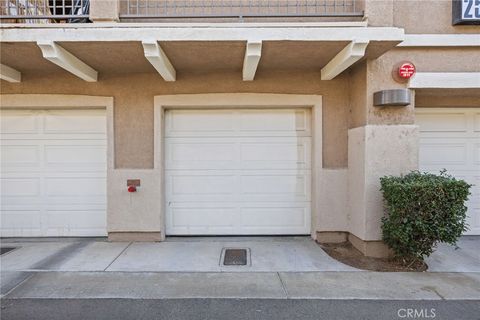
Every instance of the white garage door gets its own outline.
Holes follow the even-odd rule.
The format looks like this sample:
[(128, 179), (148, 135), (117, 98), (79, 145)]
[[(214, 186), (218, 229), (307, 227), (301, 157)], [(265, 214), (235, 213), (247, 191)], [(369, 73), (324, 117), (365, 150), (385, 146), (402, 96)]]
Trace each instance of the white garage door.
[(297, 109), (259, 110), (183, 110), (167, 111), (165, 139), (166, 193), (167, 235), (209, 235), (310, 234), (311, 160), (311, 133), (310, 112), (306, 109)]
[(446, 108), (438, 109), (424, 108), (422, 109), (417, 109), (416, 118), (417, 123), (420, 127), (420, 169), (426, 171), (437, 173), (444, 168), (451, 174), (458, 178), (463, 179), (474, 185), (471, 189), (471, 195), (467, 205), (468, 207), (468, 222), (470, 226), (470, 230), (466, 234), (480, 234), (480, 108), (459, 109), (455, 108)]
[(49, 236), (106, 236), (106, 119), (104, 110), (2, 110), (1, 118), (1, 237)]

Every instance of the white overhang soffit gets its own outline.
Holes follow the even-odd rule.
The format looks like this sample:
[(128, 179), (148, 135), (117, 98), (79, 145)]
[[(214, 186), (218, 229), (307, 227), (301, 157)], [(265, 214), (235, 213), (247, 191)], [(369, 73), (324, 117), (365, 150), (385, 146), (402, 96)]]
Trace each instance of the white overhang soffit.
[(96, 82), (98, 77), (98, 72), (89, 66), (69, 52), (57, 44), (53, 41), (37, 41), (37, 44), (40, 48), (42, 52), (44, 58), (48, 60), (73, 74), (82, 79), (89, 82)]
[(146, 58), (158, 72), (162, 76), (165, 81), (176, 81), (176, 71), (166, 55), (156, 40), (143, 40), (142, 43), (144, 50), (144, 54)]
[(330, 61), (321, 71), (321, 80), (331, 80), (344, 71), (352, 65), (359, 60), (364, 57), (366, 49), (369, 43), (369, 40), (355, 40), (351, 42)]
[(444, 73), (440, 72), (434, 72), (430, 73), (416, 73), (414, 77), (409, 81), (409, 88), (416, 89), (473, 89), (480, 88), (480, 72), (448, 72)]
[(248, 41), (247, 43), (243, 66), (243, 81), (253, 81), (255, 76), (258, 65), (261, 57), (262, 45), (262, 41)]
[(21, 73), (18, 71), (10, 67), (3, 64), (0, 64), (0, 79), (10, 82), (16, 83), (21, 82)]

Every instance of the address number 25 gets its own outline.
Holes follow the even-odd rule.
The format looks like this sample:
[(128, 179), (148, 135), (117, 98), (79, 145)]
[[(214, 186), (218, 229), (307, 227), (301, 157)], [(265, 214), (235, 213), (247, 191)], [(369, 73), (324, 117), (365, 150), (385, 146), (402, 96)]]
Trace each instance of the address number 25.
[(463, 19), (480, 19), (480, 0), (463, 0), (462, 3), (462, 13)]

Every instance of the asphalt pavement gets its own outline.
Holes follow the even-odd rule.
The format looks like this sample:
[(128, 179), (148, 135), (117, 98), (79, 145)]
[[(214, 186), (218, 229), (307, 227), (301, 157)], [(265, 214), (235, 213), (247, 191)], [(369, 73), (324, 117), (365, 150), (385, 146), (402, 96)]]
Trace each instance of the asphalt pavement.
[(125, 319), (148, 320), (249, 320), (257, 319), (268, 320), (312, 320), (327, 319), (350, 320), (426, 319), (445, 320), (480, 320), (480, 302), (459, 300), (445, 301), (375, 300), (329, 300), (307, 299), (284, 300), (280, 299), (13, 299), (3, 299), (1, 309), (1, 320), (24, 320), (28, 319), (43, 320), (121, 320)]

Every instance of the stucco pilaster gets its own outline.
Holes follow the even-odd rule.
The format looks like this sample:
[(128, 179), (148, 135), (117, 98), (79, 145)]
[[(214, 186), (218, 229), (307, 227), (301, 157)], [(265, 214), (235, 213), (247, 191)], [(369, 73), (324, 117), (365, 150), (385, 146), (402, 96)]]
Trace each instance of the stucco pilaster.
[(380, 177), (387, 175), (401, 175), (418, 168), (418, 128), (414, 125), (367, 125), (349, 130), (348, 157), (348, 213), (350, 225), (350, 232), (361, 240), (370, 241), (381, 240), (381, 219), (384, 214), (382, 195), (380, 191)]

